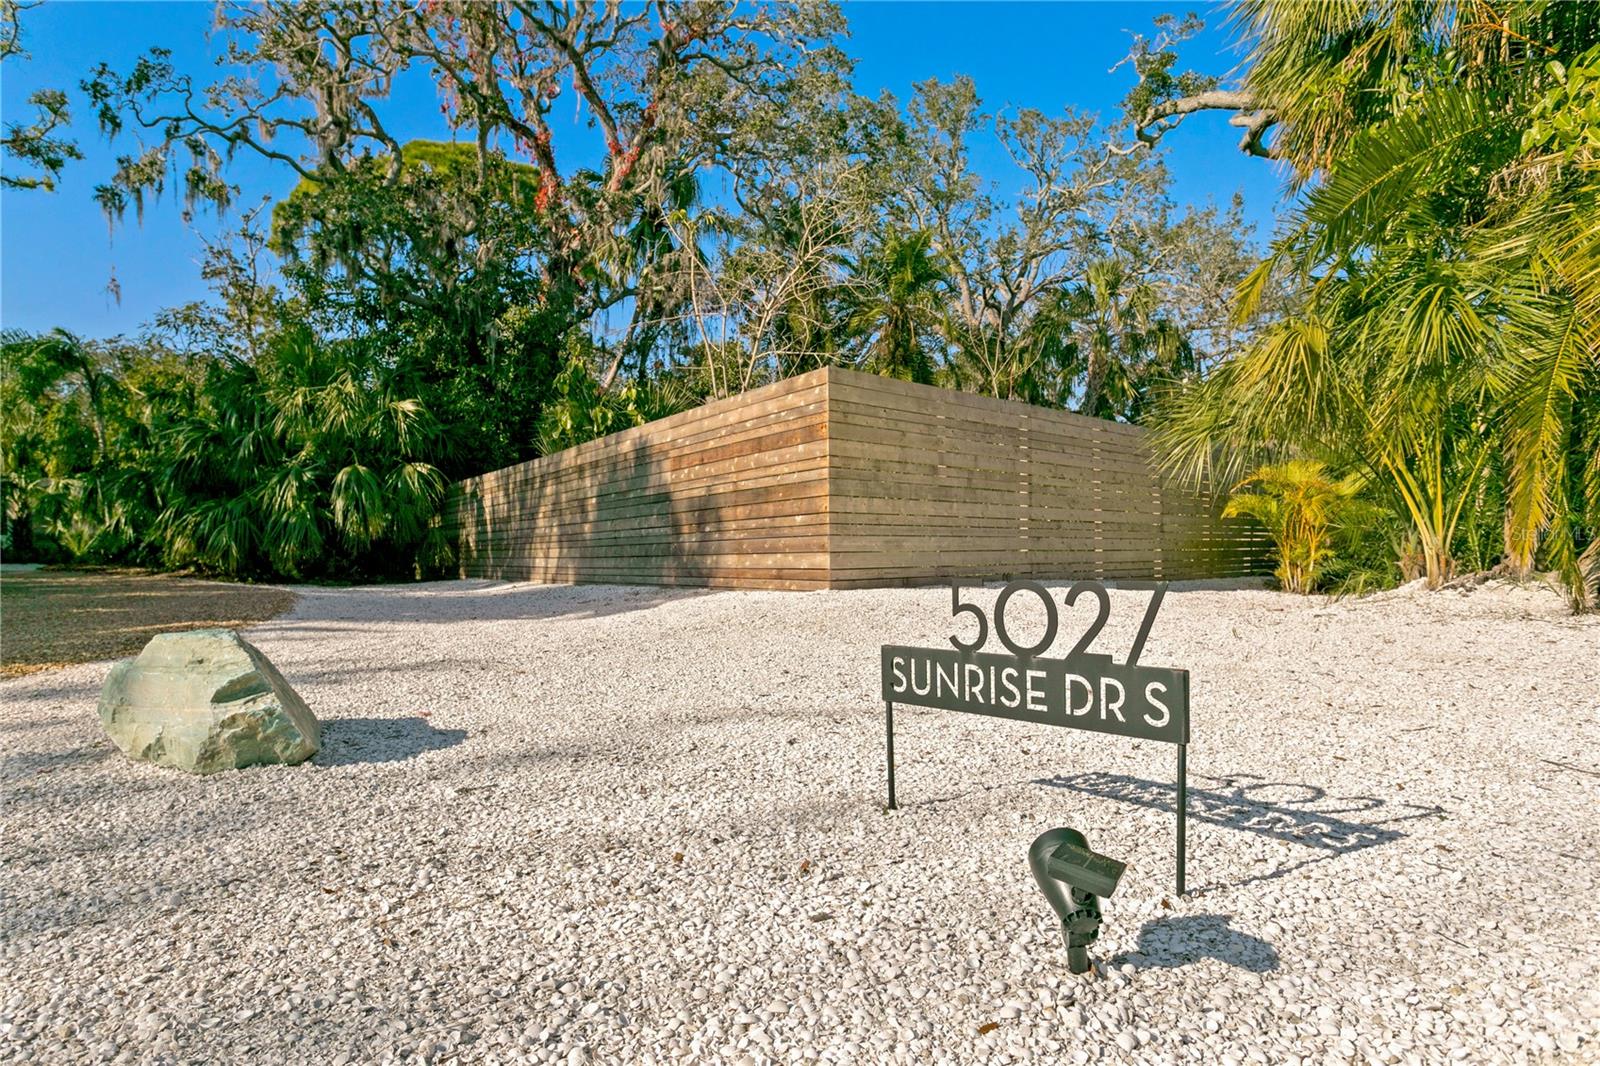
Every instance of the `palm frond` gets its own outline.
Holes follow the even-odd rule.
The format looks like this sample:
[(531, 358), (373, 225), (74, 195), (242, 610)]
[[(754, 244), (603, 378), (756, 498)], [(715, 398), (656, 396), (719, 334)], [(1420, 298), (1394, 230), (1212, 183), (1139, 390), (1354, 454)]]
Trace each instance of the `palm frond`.
[(1387, 236), (1421, 221), (1428, 229), (1440, 221), (1431, 214), (1431, 201), (1465, 173), (1478, 173), (1473, 161), (1495, 154), (1486, 147), (1492, 142), (1510, 144), (1518, 133), (1502, 107), (1496, 106), (1479, 94), (1460, 88), (1430, 90), (1411, 108), (1350, 136), (1324, 181), (1308, 192), (1283, 236), (1274, 241), (1269, 258), (1248, 277), (1236, 297), (1239, 315), (1252, 311), (1271, 272), (1289, 265), (1309, 279), (1320, 270), (1324, 278), (1333, 278)]
[(358, 551), (364, 550), (383, 534), (388, 519), (380, 481), (371, 469), (359, 463), (352, 463), (342, 468), (335, 476), (330, 489), (332, 519), (335, 527), (347, 542)]

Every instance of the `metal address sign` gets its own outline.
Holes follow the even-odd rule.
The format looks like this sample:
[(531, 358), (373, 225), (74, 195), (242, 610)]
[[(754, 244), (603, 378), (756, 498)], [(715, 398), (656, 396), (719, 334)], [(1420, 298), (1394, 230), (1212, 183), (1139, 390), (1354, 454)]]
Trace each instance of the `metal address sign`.
[[(1110, 597), (1103, 583), (1080, 580), (1069, 587), (1062, 600), (1069, 609), (1087, 595), (1098, 607), (1095, 617), (1064, 658), (1045, 658), (1059, 631), (1059, 612), (1051, 593), (1037, 580), (1012, 581), (1003, 588), (994, 605), (993, 634), (1011, 654), (981, 653), (990, 633), (989, 619), (977, 604), (961, 602), (963, 581), (952, 581), (952, 617), (970, 616), (977, 625), (976, 637), (967, 642), (952, 634), (952, 649), (884, 645), (881, 650), (881, 687), (886, 710), (888, 808), (896, 809), (893, 712), (895, 703), (977, 714), (1176, 744), (1178, 748), (1177, 849), (1177, 892), (1184, 895), (1186, 855), (1186, 747), (1189, 740), (1189, 690), (1186, 670), (1141, 665), (1139, 659), (1166, 591), (1166, 582), (1120, 582), (1118, 587), (1152, 590), (1152, 595), (1126, 660), (1118, 664), (1111, 655), (1090, 650), (1110, 615)], [(1019, 645), (1007, 630), (1006, 613), (1013, 597), (1022, 592), (1038, 598), (1045, 611), (1045, 632), (1034, 645)]]

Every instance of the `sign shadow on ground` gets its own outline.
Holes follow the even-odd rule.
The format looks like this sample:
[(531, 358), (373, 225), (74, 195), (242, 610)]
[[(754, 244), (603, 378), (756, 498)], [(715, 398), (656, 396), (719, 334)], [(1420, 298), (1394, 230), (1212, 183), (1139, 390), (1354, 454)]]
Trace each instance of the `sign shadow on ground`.
[[(1212, 787), (1188, 789), (1189, 818), (1225, 828), (1252, 833), (1314, 849), (1323, 854), (1264, 875), (1246, 879), (1240, 885), (1279, 877), (1314, 862), (1387, 844), (1405, 837), (1396, 825), (1424, 818), (1445, 817), (1443, 807), (1406, 803), (1395, 805), (1375, 797), (1336, 797), (1317, 785), (1267, 781), (1257, 775), (1237, 774), (1224, 777), (1195, 775)], [(1087, 772), (1039, 779), (1032, 783), (1169, 812), (1176, 808), (1174, 784), (1119, 774)], [(1356, 819), (1356, 815), (1369, 816), (1393, 808), (1400, 812), (1384, 817)]]

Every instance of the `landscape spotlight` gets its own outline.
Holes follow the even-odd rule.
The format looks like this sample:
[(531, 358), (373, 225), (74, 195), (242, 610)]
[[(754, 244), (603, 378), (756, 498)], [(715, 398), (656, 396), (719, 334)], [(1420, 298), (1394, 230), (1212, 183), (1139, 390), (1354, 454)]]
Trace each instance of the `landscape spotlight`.
[(1127, 864), (1090, 850), (1082, 833), (1070, 828), (1056, 828), (1045, 831), (1029, 847), (1029, 865), (1034, 878), (1059, 920), (1068, 952), (1069, 971), (1075, 974), (1087, 972), (1090, 967), (1086, 947), (1097, 939), (1102, 920), (1099, 898), (1113, 895)]

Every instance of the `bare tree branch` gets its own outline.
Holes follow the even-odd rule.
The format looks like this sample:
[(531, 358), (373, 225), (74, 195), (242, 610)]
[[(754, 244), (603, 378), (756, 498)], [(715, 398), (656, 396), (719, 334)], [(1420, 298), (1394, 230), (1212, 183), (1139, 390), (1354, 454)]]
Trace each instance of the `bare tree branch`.
[(1263, 136), (1278, 120), (1271, 110), (1263, 107), (1255, 94), (1248, 90), (1211, 89), (1207, 91), (1158, 102), (1136, 117), (1134, 124), (1135, 137), (1145, 146), (1154, 146), (1166, 132), (1178, 125), (1183, 117), (1198, 112), (1215, 110), (1237, 112), (1229, 120), (1229, 124), (1243, 128), (1245, 132), (1239, 143), (1240, 150), (1253, 156), (1276, 159), (1281, 157), (1273, 147), (1264, 143)]

